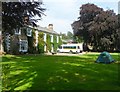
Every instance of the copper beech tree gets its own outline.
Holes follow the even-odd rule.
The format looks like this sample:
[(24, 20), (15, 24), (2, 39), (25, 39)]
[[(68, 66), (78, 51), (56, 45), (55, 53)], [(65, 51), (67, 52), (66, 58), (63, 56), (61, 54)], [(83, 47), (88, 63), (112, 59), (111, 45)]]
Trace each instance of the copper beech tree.
[(23, 0), (19, 0), (15, 2), (2, 2), (2, 27), (4, 31), (8, 31), (10, 34), (11, 30), (12, 30), (16, 28), (23, 27), (25, 25), (29, 25), (36, 26), (36, 22), (39, 20), (34, 17), (36, 16), (40, 17), (38, 18), (41, 19), (41, 15), (44, 15), (45, 8), (43, 8), (40, 6), (44, 4), (41, 2), (34, 2), (34, 0), (31, 3), (31, 0), (27, 0), (27, 2)]
[(83, 37), (84, 42), (86, 46), (90, 46), (93, 48), (90, 50), (97, 51), (120, 51), (120, 30), (119, 30), (120, 28), (118, 15), (115, 14), (113, 10), (106, 10), (106, 11), (99, 7), (93, 4), (87, 3), (89, 4), (85, 4), (80, 7), (80, 16), (76, 22), (75, 20), (72, 24), (72, 26), (74, 34), (75, 35), (79, 37)]

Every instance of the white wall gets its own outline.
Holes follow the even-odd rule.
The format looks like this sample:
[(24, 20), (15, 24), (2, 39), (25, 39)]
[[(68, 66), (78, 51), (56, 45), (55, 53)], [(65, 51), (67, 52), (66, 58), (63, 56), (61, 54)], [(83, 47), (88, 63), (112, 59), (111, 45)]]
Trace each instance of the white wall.
[[(44, 42), (46, 42), (47, 38), (47, 34), (45, 32), (44, 34)], [(44, 46), (44, 51), (46, 52), (47, 51), (46, 44)]]
[(35, 33), (36, 41), (35, 45), (37, 48), (38, 42), (38, 31), (36, 29)]

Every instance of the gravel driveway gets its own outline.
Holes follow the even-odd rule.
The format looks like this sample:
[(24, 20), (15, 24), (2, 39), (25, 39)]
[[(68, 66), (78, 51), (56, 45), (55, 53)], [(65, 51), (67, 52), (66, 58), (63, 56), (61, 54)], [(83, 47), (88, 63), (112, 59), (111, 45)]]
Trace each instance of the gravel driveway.
[(50, 53), (45, 53), (45, 55), (53, 55), (66, 56), (78, 56), (84, 54), (84, 53), (73, 54), (71, 53), (58, 53), (54, 54)]

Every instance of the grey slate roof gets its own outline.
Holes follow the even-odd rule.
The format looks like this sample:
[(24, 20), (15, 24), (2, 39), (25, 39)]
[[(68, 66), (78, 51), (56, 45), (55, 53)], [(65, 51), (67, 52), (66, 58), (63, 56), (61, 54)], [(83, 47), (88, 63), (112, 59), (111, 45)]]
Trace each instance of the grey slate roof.
[(38, 31), (47, 33), (52, 34), (60, 35), (58, 33), (53, 30), (51, 30), (46, 27), (43, 27), (39, 26), (35, 28), (39, 30)]
[[(53, 30), (51, 30), (46, 27), (45, 27), (38, 26), (34, 28), (40, 32), (48, 33), (50, 34), (61, 35), (59, 34)], [(33, 28), (32, 26), (28, 26), (28, 27)]]

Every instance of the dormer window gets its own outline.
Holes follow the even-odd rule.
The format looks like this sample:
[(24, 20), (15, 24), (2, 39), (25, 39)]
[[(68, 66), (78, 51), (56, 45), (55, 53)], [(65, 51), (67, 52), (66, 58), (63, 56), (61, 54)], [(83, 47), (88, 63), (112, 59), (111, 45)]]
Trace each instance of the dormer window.
[(17, 35), (21, 35), (21, 29), (17, 28), (16, 30), (15, 28), (15, 34)]
[(27, 28), (27, 36), (31, 37), (32, 35), (32, 29), (31, 28)]

